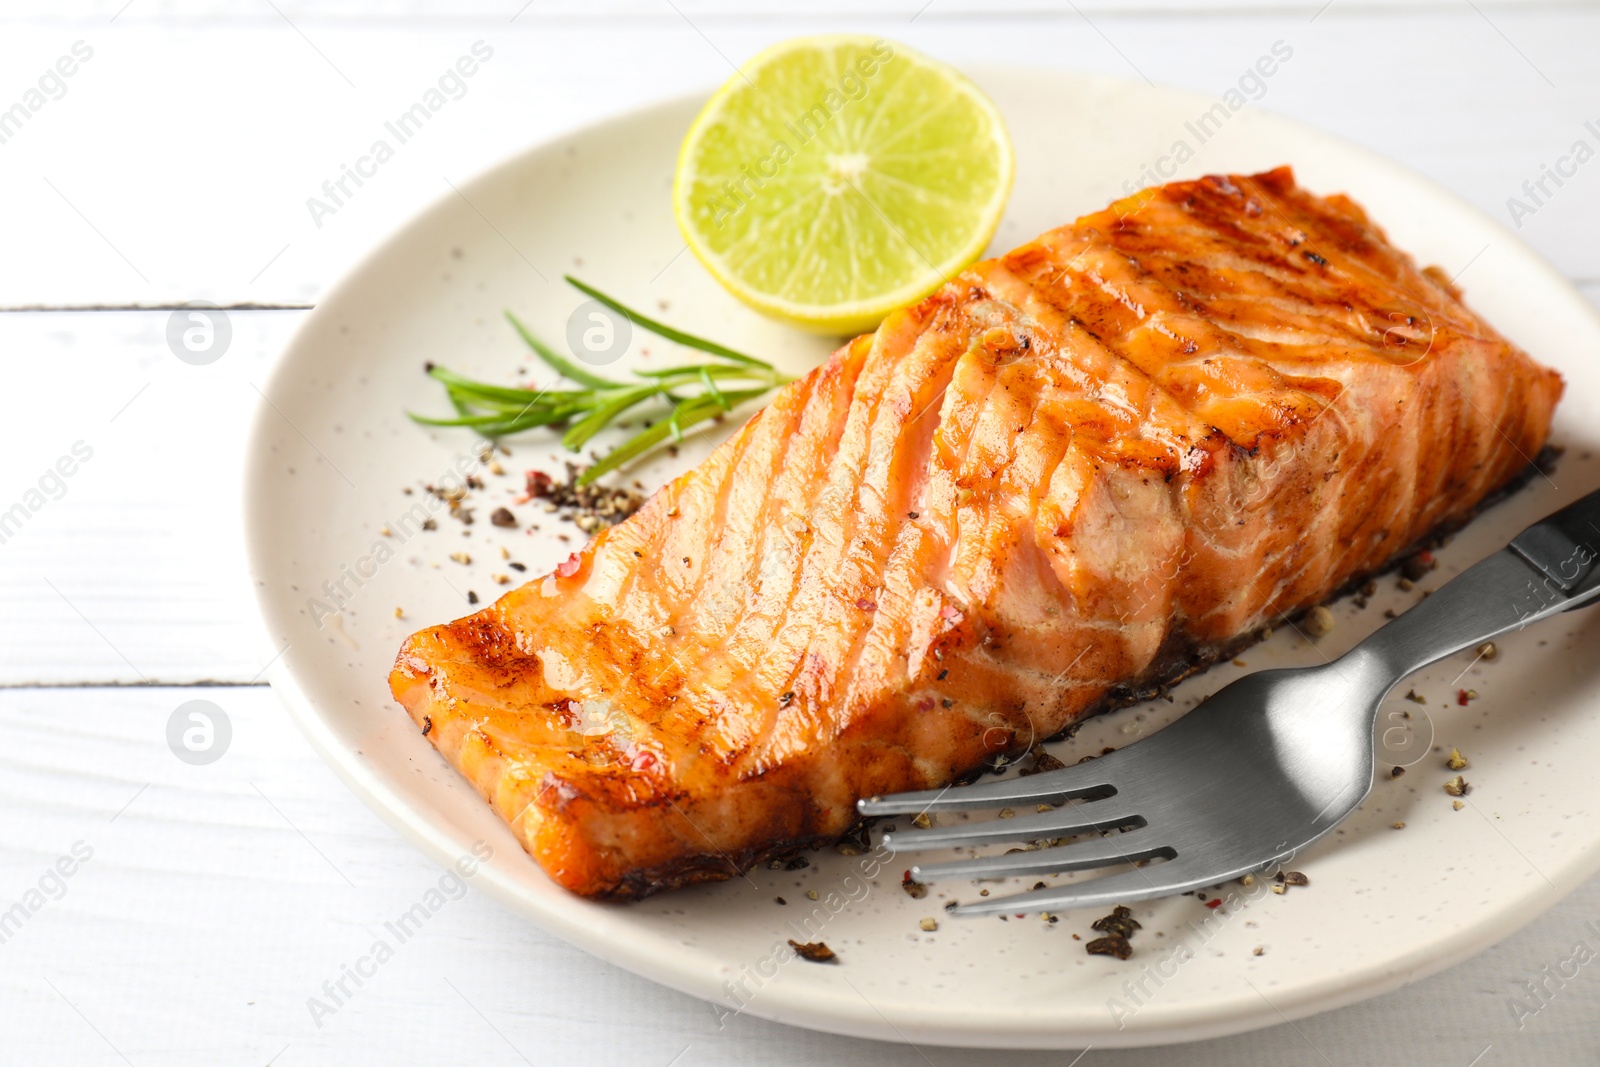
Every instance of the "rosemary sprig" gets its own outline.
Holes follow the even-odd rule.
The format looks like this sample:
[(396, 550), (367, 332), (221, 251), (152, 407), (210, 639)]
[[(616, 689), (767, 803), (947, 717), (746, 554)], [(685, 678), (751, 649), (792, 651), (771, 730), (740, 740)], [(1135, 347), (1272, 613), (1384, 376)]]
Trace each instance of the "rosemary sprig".
[(508, 310), (505, 317), (538, 358), (577, 388), (536, 390), (497, 386), (469, 379), (438, 365), (429, 365), (428, 374), (443, 385), (456, 416), (440, 418), (409, 414), (418, 424), (470, 428), (491, 439), (508, 436), (538, 427), (563, 427), (562, 444), (571, 451), (580, 451), (594, 436), (640, 405), (669, 409), (659, 420), (626, 440), (585, 471), (578, 483), (585, 484), (670, 440), (677, 442), (688, 427), (728, 412), (792, 380), (766, 362), (674, 328), (639, 313), (569, 275), (565, 280), (587, 295), (628, 318), (639, 327), (685, 347), (701, 351), (725, 361), (632, 371), (634, 380), (617, 382), (571, 362), (542, 341)]

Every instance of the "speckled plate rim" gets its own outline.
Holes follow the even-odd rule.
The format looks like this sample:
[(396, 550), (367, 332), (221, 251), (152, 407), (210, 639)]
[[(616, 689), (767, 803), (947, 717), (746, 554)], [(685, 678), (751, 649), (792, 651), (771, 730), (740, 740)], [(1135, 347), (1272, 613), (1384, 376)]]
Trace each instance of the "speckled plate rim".
[[(862, 1000), (813, 990), (778, 987), (750, 1004), (751, 1014), (793, 1025), (859, 1037), (937, 1045), (1000, 1048), (1134, 1047), (1206, 1039), (1247, 1031), (1330, 1010), (1386, 993), (1466, 959), (1525, 926), (1600, 869), (1600, 841), (1570, 853), (1563, 864), (1542, 868), (1545, 878), (1476, 921), (1425, 947), (1358, 967), (1308, 976), (1298, 987), (1276, 989), (1272, 1001), (1180, 1006), (1152, 1003), (1127, 1029), (1112, 1028), (1098, 1008), (1078, 1026), (1059, 1018), (1006, 1017), (980, 1023), (935, 1008), (882, 1011)], [(487, 864), (473, 881), (513, 912), (597, 956), (660, 983), (706, 1000), (717, 1000), (723, 989), (719, 973), (683, 965), (680, 957), (660, 946), (633, 944), (615, 935), (627, 925), (615, 907), (575, 900), (571, 909), (552, 909), (530, 899), (504, 871)], [(311, 745), (356, 795), (395, 829), (444, 866), (454, 862), (469, 844), (391, 785), (340, 740), (285, 658), (269, 668), (270, 683)], [(1444, 219), (1491, 234), (1501, 255), (1513, 257), (1549, 300), (1580, 311), (1600, 339), (1600, 316), (1563, 276), (1505, 228), (1453, 194), (1367, 150), (1277, 116), (1263, 115), (1260, 119), (1317, 139), (1361, 166), (1366, 174), (1426, 192)], [(365, 275), (411, 232), (438, 225), (457, 211), (453, 192), (442, 196), (364, 257), (321, 299), (274, 365), (265, 393), (295, 372), (303, 342), (323, 316), (362, 291)], [(507, 168), (516, 169), (542, 153), (560, 151), (598, 130), (651, 121), (705, 97), (694, 94), (617, 115), (528, 148), (459, 186), (468, 197)], [(269, 409), (261, 403), (250, 431), (243, 488), (247, 550), (252, 575), (269, 549), (250, 473), (261, 463)], [(1072, 79), (1145, 91), (1143, 86), (1108, 76), (975, 65), (971, 70), (981, 83), (1000, 78), (1040, 79), (1045, 95)], [(273, 616), (282, 607), (251, 580), (261, 644), (270, 656), (278, 653)], [(1158, 90), (1203, 110), (1216, 101), (1202, 94), (1163, 88)]]

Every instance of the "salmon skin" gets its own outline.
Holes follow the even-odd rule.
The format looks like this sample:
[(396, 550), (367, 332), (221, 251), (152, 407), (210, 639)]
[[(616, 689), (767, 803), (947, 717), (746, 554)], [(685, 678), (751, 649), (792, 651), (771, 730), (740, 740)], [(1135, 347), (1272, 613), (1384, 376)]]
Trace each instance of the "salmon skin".
[(631, 519), (600, 533), (564, 564), (473, 615), (411, 636), (391, 673), (392, 692), (429, 739), (484, 796), (555, 882), (581, 895), (625, 900), (682, 884), (727, 878), (770, 857), (845, 834), (859, 797), (938, 786), (1045, 739), (1097, 711), (1200, 668), (1388, 561), (1431, 531), (1466, 520), (1486, 497), (1523, 472), (1545, 443), (1563, 381), (1491, 329), (1437, 268), (1418, 269), (1348, 197), (1310, 195), (1286, 167), (1253, 176), (1213, 176), (1149, 189), (965, 272), (785, 388), (702, 464), (659, 490)]

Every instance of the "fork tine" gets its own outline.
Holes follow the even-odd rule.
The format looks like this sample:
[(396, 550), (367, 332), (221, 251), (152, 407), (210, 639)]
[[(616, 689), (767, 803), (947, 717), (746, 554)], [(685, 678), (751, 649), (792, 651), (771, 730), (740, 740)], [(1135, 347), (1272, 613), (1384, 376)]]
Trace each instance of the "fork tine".
[(998, 914), (1011, 914), (1099, 907), (1164, 896), (1217, 884), (1232, 876), (1177, 859), (1166, 863), (1051, 888), (996, 898), (991, 898), (957, 906), (951, 913), (960, 916), (980, 916)]
[[(1144, 821), (1122, 798), (1109, 798), (1057, 810), (1009, 818), (973, 822), (922, 830), (892, 831), (882, 835), (882, 844), (896, 851), (922, 850), (1003, 841), (1031, 840), (1072, 836), (1097, 830), (1143, 825)], [(1111, 804), (1106, 800), (1121, 800)]]
[(1070, 767), (1026, 776), (962, 787), (947, 786), (941, 789), (910, 792), (860, 799), (857, 804), (858, 813), (865, 816), (928, 813), (1003, 806), (1010, 803), (1059, 802), (1103, 792), (1113, 792), (1105, 763), (1111, 756), (1093, 759)]
[[(964, 878), (992, 878), (1091, 869), (1155, 857), (1170, 858), (1175, 854), (1170, 847), (1150, 844), (1144, 832), (1134, 831), (1132, 839), (1125, 834), (1022, 853), (1011, 853), (926, 866), (914, 865), (911, 869), (913, 879), (921, 883)], [(1016, 898), (1003, 898), (1003, 903)]]

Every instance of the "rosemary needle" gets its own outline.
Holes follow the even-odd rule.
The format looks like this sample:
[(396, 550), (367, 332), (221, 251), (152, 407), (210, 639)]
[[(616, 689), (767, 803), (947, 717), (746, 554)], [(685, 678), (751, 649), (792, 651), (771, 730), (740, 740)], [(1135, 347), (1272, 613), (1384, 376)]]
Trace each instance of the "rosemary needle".
[(564, 275), (564, 280), (597, 301), (626, 316), (635, 324), (648, 331), (688, 347), (693, 348), (737, 362), (770, 369), (770, 364), (700, 337), (683, 332), (630, 309), (571, 275)]
[(413, 420), (423, 425), (472, 428), (491, 440), (539, 427), (565, 427), (561, 442), (568, 450), (579, 451), (597, 434), (640, 405), (666, 406), (669, 412), (652, 425), (627, 439), (579, 476), (583, 485), (670, 440), (681, 440), (684, 429), (727, 412), (792, 380), (768, 363), (646, 317), (569, 275), (568, 283), (651, 333), (725, 361), (634, 371), (631, 381), (615, 381), (576, 365), (542, 341), (508, 310), (505, 317), (536, 356), (577, 388), (536, 390), (491, 385), (461, 376), (441, 366), (430, 364), (426, 372), (443, 386), (456, 416), (440, 418), (411, 414)]

